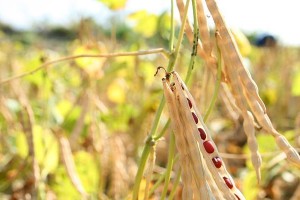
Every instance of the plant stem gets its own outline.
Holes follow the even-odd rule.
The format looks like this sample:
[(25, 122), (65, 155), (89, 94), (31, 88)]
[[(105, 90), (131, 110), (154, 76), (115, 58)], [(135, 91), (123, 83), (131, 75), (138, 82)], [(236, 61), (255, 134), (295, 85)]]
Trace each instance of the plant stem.
[(165, 179), (166, 171), (159, 177), (159, 178), (151, 188), (149, 192), (149, 196), (151, 196), (154, 192), (160, 185), (163, 180)]
[(208, 108), (205, 114), (203, 119), (205, 123), (207, 121), (208, 117), (210, 114), (215, 104), (218, 94), (221, 82), (221, 76), (222, 68), (221, 70), (222, 63), (221, 56), (221, 52), (218, 46), (217, 45), (218, 56), (218, 60), (217, 77), (215, 87), (212, 99)]
[(187, 16), (190, 0), (187, 0), (186, 3), (184, 12), (184, 16), (182, 22), (182, 23), (178, 37), (178, 39), (174, 52), (170, 57), (169, 65), (168, 66), (167, 71), (171, 71), (176, 63), (179, 52), (181, 45), (184, 33), (186, 22)]
[[(144, 147), (141, 159), (139, 165), (137, 173), (133, 190), (133, 200), (137, 200), (140, 187), (140, 183), (142, 179), (143, 174), (146, 162), (150, 152), (150, 148), (149, 145), (156, 142), (159, 138), (154, 136), (157, 130), (158, 125), (163, 108), (165, 103), (165, 100), (164, 95), (161, 99), (159, 107), (156, 113), (154, 121), (152, 125), (151, 130), (147, 138), (146, 143)], [(184, 30), (186, 22), (188, 9), (190, 0), (187, 0), (185, 8), (184, 18), (183, 19), (178, 38), (176, 46), (174, 52), (172, 52), (170, 58), (168, 66), (167, 71), (171, 71), (174, 67), (178, 56), (184, 33)]]
[(140, 183), (142, 179), (144, 170), (148, 156), (150, 152), (151, 148), (151, 146), (147, 144), (147, 141), (146, 144), (144, 147), (143, 151), (139, 165), (139, 166), (136, 177), (135, 178), (135, 183), (133, 189), (133, 198), (131, 199), (135, 200), (138, 199), (138, 195), (139, 191)]
[(31, 75), (37, 72), (42, 69), (44, 69), (50, 65), (56, 64), (61, 62), (73, 60), (81, 58), (108, 58), (130, 56), (139, 56), (143, 55), (156, 54), (160, 53), (166, 56), (167, 57), (169, 57), (169, 53), (163, 48), (155, 48), (157, 49), (153, 49), (144, 51), (124, 52), (113, 53), (105, 54), (86, 54), (76, 55), (64, 57), (51, 61), (46, 62), (41, 65), (38, 67), (30, 71), (17, 75), (7, 78), (3, 80), (0, 80), (0, 86), (13, 80), (22, 78), (26, 76)]
[(169, 48), (170, 52), (172, 52), (174, 47), (174, 31), (175, 33), (174, 29), (175, 31), (174, 20), (174, 0), (171, 0), (171, 29), (169, 41)]
[(176, 189), (180, 181), (181, 173), (181, 168), (180, 168), (177, 173), (176, 176), (175, 183), (174, 181), (173, 187), (168, 199), (171, 200), (173, 199), (175, 195)]
[(148, 170), (147, 168), (148, 173), (146, 175), (145, 180), (146, 178), (146, 183), (144, 195), (144, 200), (148, 200), (149, 196), (150, 184), (152, 180), (152, 174), (155, 163), (155, 146), (152, 146), (151, 150), (150, 151), (150, 157), (148, 159)]
[[(161, 175), (160, 176), (159, 178), (151, 188), (149, 194), (150, 197), (154, 192), (160, 185), (161, 183), (165, 178), (167, 171), (163, 171), (165, 172)], [(174, 159), (173, 164), (177, 162), (179, 157), (178, 156), (177, 154), (175, 157), (174, 155)], [(176, 178), (178, 174), (177, 172), (176, 176)], [(180, 178), (180, 175), (179, 176)]]
[(159, 134), (153, 138), (155, 141), (156, 141), (163, 136), (165, 132), (169, 126), (171, 122), (169, 118), (167, 122), (161, 131), (160, 134)]
[(161, 199), (164, 200), (166, 196), (170, 179), (170, 177), (172, 170), (174, 161), (175, 149), (175, 136), (173, 132), (170, 137), (169, 150), (168, 160), (167, 169), (166, 173), (165, 178), (164, 188), (161, 197)]
[(194, 64), (196, 55), (197, 55), (197, 48), (199, 36), (199, 31), (197, 17), (197, 7), (196, 0), (192, 0), (193, 15), (194, 27), (193, 25), (194, 31), (194, 36), (193, 47), (190, 61), (188, 70), (185, 81), (187, 83), (189, 81)]

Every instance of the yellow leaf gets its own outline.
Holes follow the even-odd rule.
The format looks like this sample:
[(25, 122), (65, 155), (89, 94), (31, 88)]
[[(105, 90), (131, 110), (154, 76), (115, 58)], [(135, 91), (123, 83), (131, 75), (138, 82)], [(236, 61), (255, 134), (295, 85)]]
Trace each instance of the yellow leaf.
[[(34, 144), (35, 150), (35, 155), (38, 162), (41, 168), (45, 174), (46, 174), (54, 170), (55, 170), (58, 165), (59, 159), (59, 153), (58, 144), (55, 138), (49, 130), (43, 128), (43, 127), (34, 124), (33, 129)], [(26, 138), (25, 133), (21, 132), (16, 132), (15, 134), (15, 138), (17, 150), (18, 154), (23, 158), (27, 158), (29, 150), (28, 145)]]
[(98, 167), (96, 163), (95, 157), (91, 154), (85, 151), (79, 151), (74, 154), (75, 167), (76, 165), (76, 170), (85, 189), (88, 193), (95, 193), (97, 192), (99, 179), (98, 180), (99, 174)]
[(292, 95), (295, 96), (300, 96), (300, 69), (299, 71), (293, 74), (292, 85)]
[(15, 139), (17, 150), (17, 152), (21, 158), (26, 158), (28, 155), (28, 147), (26, 139), (25, 133), (21, 132), (16, 132), (15, 135)]
[[(106, 60), (106, 58), (91, 58), (87, 57), (85, 58), (80, 58), (75, 60), (76, 64), (84, 70), (86, 71), (89, 76), (97, 78), (101, 78), (103, 75), (102, 67), (104, 63)], [(73, 54), (76, 55), (87, 54), (94, 55), (103, 54), (107, 52), (105, 46), (101, 44), (97, 44), (93, 46), (86, 46), (88, 45), (83, 46), (79, 46), (74, 50)]]
[(145, 37), (151, 37), (155, 34), (157, 30), (158, 18), (156, 15), (148, 13), (147, 11), (143, 10), (130, 14), (128, 17), (128, 19), (133, 21), (135, 24), (134, 28), (135, 32), (142, 34)]
[(107, 93), (108, 99), (113, 102), (119, 104), (124, 103), (125, 99), (125, 87), (124, 80), (120, 79), (114, 81), (108, 86)]
[(149, 61), (145, 61), (140, 63), (140, 72), (143, 77), (144, 81), (145, 79), (145, 83), (147, 86), (151, 86), (156, 77), (153, 76), (153, 73), (154, 75), (156, 69), (153, 67), (153, 63), (152, 63)]
[(274, 88), (269, 88), (264, 91), (265, 99), (267, 100), (268, 104), (273, 105), (274, 105), (276, 101), (278, 98), (277, 90)]
[[(171, 17), (168, 12), (165, 12), (161, 14), (158, 19), (158, 23), (157, 28), (158, 26), (157, 30), (161, 33), (160, 34), (163, 38), (168, 39), (170, 34), (171, 25), (170, 20), (171, 22)], [(174, 22), (175, 24), (175, 28), (176, 26), (176, 20)]]
[(251, 200), (252, 200), (256, 199), (259, 191), (259, 188), (256, 180), (256, 176), (254, 171), (252, 170), (247, 173), (247, 174), (248, 175), (243, 178), (243, 185), (244, 185), (243, 189), (243, 193), (246, 199)]
[(241, 54), (241, 55), (245, 57), (249, 55), (251, 51), (251, 46), (249, 41), (245, 35), (238, 29), (231, 29), (231, 33), (233, 34), (234, 39), (235, 39)]
[(33, 129), (34, 139), (34, 144), (36, 152), (36, 157), (43, 170), (43, 173), (47, 173), (52, 171), (55, 170), (58, 165), (59, 161), (59, 151), (58, 144), (55, 137), (54, 136), (48, 129), (44, 129), (44, 128), (38, 125), (34, 125)]
[(127, 0), (101, 0), (99, 1), (106, 5), (109, 9), (113, 10), (117, 10), (122, 9), (124, 8), (127, 2)]

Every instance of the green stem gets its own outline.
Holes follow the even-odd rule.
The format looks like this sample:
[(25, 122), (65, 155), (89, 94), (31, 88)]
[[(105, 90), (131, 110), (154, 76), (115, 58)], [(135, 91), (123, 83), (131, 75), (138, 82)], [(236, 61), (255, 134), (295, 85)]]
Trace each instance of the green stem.
[(217, 99), (218, 94), (221, 82), (221, 77), (222, 73), (220, 72), (222, 72), (221, 68), (222, 64), (221, 59), (221, 52), (218, 46), (217, 45), (218, 57), (218, 61), (217, 76), (216, 83), (212, 99), (210, 103), (209, 107), (206, 112), (203, 119), (205, 123), (207, 121), (208, 117), (210, 114), (214, 106)]
[[(150, 197), (154, 192), (160, 185), (161, 183), (165, 178), (167, 171), (163, 171), (165, 172), (161, 175), (160, 176), (153, 186), (151, 188), (149, 194)], [(177, 162), (179, 157), (178, 156), (177, 154), (174, 158), (173, 164), (174, 163), (176, 163)]]
[(180, 31), (178, 36), (178, 40), (173, 54), (171, 55), (169, 63), (167, 70), (167, 71), (171, 71), (174, 67), (176, 63), (179, 52), (181, 45), (183, 39), (184, 33), (186, 22), (187, 16), (190, 0), (187, 0), (186, 3), (185, 7), (184, 14)]
[(159, 177), (159, 178), (151, 188), (149, 192), (149, 196), (151, 196), (154, 192), (160, 185), (163, 180), (165, 179), (166, 171)]
[(156, 137), (154, 136), (157, 130), (161, 115), (165, 104), (165, 100), (164, 96), (162, 96), (158, 109), (156, 113), (155, 118), (150, 131), (150, 134), (149, 134), (147, 139), (153, 138), (158, 138), (155, 140), (156, 142), (159, 138)]
[[(150, 152), (150, 146), (149, 146), (151, 142), (146, 142), (145, 146), (144, 147), (141, 159), (139, 165), (137, 174), (135, 180), (135, 182), (133, 190), (133, 200), (137, 200), (140, 187), (140, 184), (142, 179), (145, 166), (148, 157)], [(185, 23), (186, 25), (187, 13), (188, 9), (190, 0), (187, 0), (185, 8), (184, 18), (183, 19), (178, 38), (177, 44), (173, 53), (171, 54), (167, 70), (172, 71), (175, 65), (178, 56), (184, 33)], [(163, 108), (165, 103), (165, 98), (163, 97), (162, 96), (161, 101), (159, 107), (156, 113), (154, 121), (152, 125), (151, 130), (148, 136), (147, 141), (151, 141), (155, 143), (159, 138), (155, 136), (155, 140), (153, 140), (153, 136), (155, 135)], [(171, 38), (173, 41), (172, 37)]]
[(175, 147), (175, 136), (173, 132), (170, 137), (169, 150), (168, 160), (167, 169), (166, 173), (165, 178), (164, 188), (161, 197), (161, 199), (164, 200), (166, 196), (169, 184), (171, 172), (172, 172), (173, 165), (174, 161)]
[(197, 29), (198, 31), (198, 22), (197, 11), (197, 7), (196, 0), (192, 0), (193, 15), (194, 25), (194, 31), (195, 33), (195, 29), (198, 33)]
[(145, 168), (146, 162), (151, 149), (151, 146), (146, 144), (143, 150), (143, 151), (139, 165), (139, 166), (136, 177), (135, 178), (135, 182), (133, 190), (133, 200), (138, 199), (138, 194), (141, 180), (142, 180), (144, 168)]
[(194, 25), (193, 23), (194, 34), (193, 47), (190, 61), (188, 71), (187, 73), (185, 82), (187, 83), (191, 76), (191, 73), (194, 65), (196, 54), (197, 56), (197, 50), (199, 35), (199, 30), (197, 18), (197, 7), (196, 0), (192, 0), (193, 16)]
[[(151, 146), (155, 144), (155, 142), (160, 138), (154, 137), (153, 137), (157, 129), (161, 114), (162, 113), (165, 102), (165, 98), (163, 96), (160, 102), (160, 104), (156, 113), (156, 114), (150, 133), (147, 138), (146, 141), (141, 158), (138, 169), (133, 190), (133, 200), (137, 200), (138, 198), (139, 189), (141, 180), (142, 180), (143, 175), (145, 166), (151, 149)], [(156, 140), (153, 139), (156, 138)]]
[(175, 182), (174, 182), (172, 190), (169, 196), (168, 200), (172, 200), (174, 197), (176, 192), (176, 188), (178, 187), (180, 181), (181, 173), (181, 168), (180, 168), (177, 173), (176, 176)]
[(169, 126), (171, 122), (169, 118), (167, 122), (161, 131), (160, 134), (159, 134), (153, 138), (155, 141), (156, 141), (163, 136)]
[(155, 164), (155, 147), (153, 146), (150, 151), (150, 157), (148, 161), (149, 165), (148, 163), (148, 170), (147, 170), (148, 172), (145, 178), (146, 179), (146, 183), (144, 195), (144, 200), (148, 200), (149, 196), (149, 192), (150, 184), (152, 180), (152, 176), (153, 168)]
[(175, 31), (174, 20), (174, 0), (171, 0), (171, 31), (169, 41), (169, 49), (171, 53), (174, 47), (174, 31), (175, 33), (174, 29)]

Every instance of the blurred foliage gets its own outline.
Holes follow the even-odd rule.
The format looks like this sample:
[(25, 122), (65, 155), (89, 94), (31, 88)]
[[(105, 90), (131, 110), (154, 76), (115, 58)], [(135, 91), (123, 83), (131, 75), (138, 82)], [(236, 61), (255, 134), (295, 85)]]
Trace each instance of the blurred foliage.
[(98, 0), (101, 2), (106, 5), (109, 9), (114, 10), (116, 10), (124, 8), (126, 4), (127, 0)]
[[(153, 76), (158, 65), (167, 66), (167, 59), (161, 55), (147, 55), (136, 57), (97, 58), (82, 58), (49, 66), (33, 74), (0, 86), (0, 199), (23, 199), (36, 189), (39, 199), (81, 199), (81, 195), (72, 182), (63, 161), (64, 156), (73, 158), (76, 172), (85, 191), (89, 195), (89, 199), (121, 199), (130, 198), (141, 147), (151, 127), (152, 121), (161, 96), (161, 83), (159, 78)], [(32, 70), (47, 61), (54, 60), (64, 56), (82, 54), (103, 54), (111, 52), (127, 52), (162, 47), (167, 49), (170, 26), (170, 16), (167, 12), (157, 15), (142, 10), (125, 16), (124, 21), (112, 18), (112, 25), (105, 27), (99, 26), (90, 19), (86, 19), (69, 27), (49, 27), (31, 32), (17, 31), (6, 25), (0, 25), (0, 80), (8, 77)], [(291, 141), (297, 141), (293, 144), (299, 148), (299, 132), (295, 129), (300, 126), (294, 123), (300, 112), (300, 48), (282, 46), (259, 48), (250, 45), (242, 33), (234, 31), (238, 44), (249, 63), (249, 68), (260, 89), (260, 93), (268, 108), (268, 112), (277, 128)], [(287, 196), (278, 197), (274, 189), (279, 187), (276, 183), (278, 179), (287, 185), (291, 182), (298, 184), (299, 171), (290, 166), (279, 157), (279, 162), (274, 161), (279, 152), (272, 137), (258, 131), (257, 136), (260, 151), (263, 155), (262, 181), (260, 185), (256, 184), (255, 173), (249, 160), (243, 160), (229, 169), (239, 181), (242, 189), (248, 199), (282, 199)], [(209, 123), (209, 127), (218, 126), (218, 130), (227, 133), (238, 133), (240, 122), (231, 122), (226, 117), (226, 112), (219, 101)], [(225, 145), (229, 153), (241, 153), (250, 155), (245, 139), (240, 135), (235, 135), (233, 140), (222, 140), (218, 145)], [(199, 86), (204, 78), (204, 67), (201, 60), (197, 59), (194, 69), (191, 90), (199, 96)], [(192, 47), (184, 43), (176, 70), (184, 74), (187, 68)], [(32, 181), (32, 157), (29, 135), (32, 134), (40, 176), (36, 187)], [(160, 141), (156, 149), (157, 165), (165, 168), (168, 136), (167, 132), (165, 141)], [(72, 151), (70, 155), (62, 155), (62, 146), (59, 142), (58, 135), (68, 138)], [(116, 10), (124, 8), (127, 1), (111, 1), (101, 0), (109, 9)], [(33, 110), (33, 121), (23, 120), (26, 113), (24, 102)], [(169, 117), (164, 114), (161, 118), (160, 130)], [(214, 84), (212, 83), (207, 93), (212, 90)], [(228, 159), (229, 164), (236, 161)]]

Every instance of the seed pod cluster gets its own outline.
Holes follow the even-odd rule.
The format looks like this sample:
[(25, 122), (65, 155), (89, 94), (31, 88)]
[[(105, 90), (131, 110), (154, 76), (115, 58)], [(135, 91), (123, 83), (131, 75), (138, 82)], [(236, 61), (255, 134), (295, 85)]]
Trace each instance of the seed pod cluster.
[[(300, 158), (298, 153), (280, 133), (274, 128), (270, 119), (267, 114), (265, 104), (261, 99), (258, 92), (258, 88), (250, 73), (245, 67), (237, 45), (231, 32), (227, 26), (215, 0), (204, 0), (206, 1), (197, 0), (198, 21), (200, 33), (200, 39), (198, 42), (198, 55), (203, 59), (215, 78), (216, 78), (217, 60), (212, 51), (213, 47), (212, 39), (207, 37), (209, 30), (203, 9), (206, 5), (211, 14), (216, 27), (216, 36), (215, 41), (220, 50), (225, 67), (222, 71), (222, 79), (223, 83), (221, 89), (222, 89), (221, 94), (228, 94), (223, 97), (226, 105), (230, 106), (231, 112), (231, 116), (241, 115), (244, 120), (243, 128), (248, 138), (248, 143), (251, 153), (251, 158), (253, 165), (255, 168), (258, 180), (260, 179), (260, 175), (261, 157), (259, 153), (254, 131), (255, 123), (254, 117), (262, 128), (273, 136), (279, 148), (286, 154), (288, 161), (300, 168)], [(193, 30), (189, 23), (186, 23), (186, 34), (188, 39), (191, 44), (193, 43)], [(177, 0), (177, 6), (182, 16), (184, 8), (183, 0)]]
[[(243, 64), (242, 59), (234, 39), (221, 14), (215, 1), (216, 0), (206, 0), (207, 7), (211, 13), (215, 23), (217, 30), (219, 34), (219, 38), (217, 38), (217, 43), (221, 50), (222, 55), (226, 66), (226, 73), (230, 80), (229, 82), (235, 97), (236, 102), (237, 106), (241, 109), (244, 120), (247, 119), (245, 112), (249, 106), (255, 117), (262, 127), (264, 129), (269, 133), (273, 135), (278, 146), (286, 155), (288, 160), (292, 163), (298, 167), (300, 167), (300, 159), (299, 155), (295, 149), (290, 145), (286, 138), (277, 132), (274, 128), (271, 121), (266, 113), (266, 108), (258, 93), (258, 88), (255, 82)], [(249, 143), (252, 156), (252, 161), (259, 160), (256, 150), (256, 145), (253, 141), (251, 144)], [(257, 170), (257, 163), (253, 163)], [(244, 103), (246, 101), (248, 105)], [(248, 138), (250, 136), (247, 134)]]
[[(245, 199), (241, 193), (236, 187), (232, 178), (227, 171), (223, 162), (219, 154), (216, 146), (211, 137), (207, 128), (204, 123), (200, 113), (197, 108), (193, 97), (192, 97), (184, 83), (176, 72), (172, 72), (171, 74), (167, 74), (163, 80), (164, 93), (169, 111), (173, 130), (174, 130), (176, 144), (179, 154), (179, 158), (182, 171), (182, 180), (184, 185), (183, 190), (183, 199), (230, 199), (234, 200), (239, 199)], [(172, 75), (174, 83), (169, 82)]]

